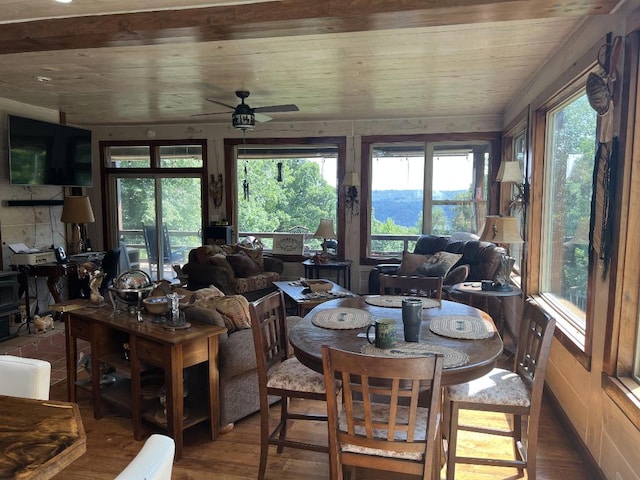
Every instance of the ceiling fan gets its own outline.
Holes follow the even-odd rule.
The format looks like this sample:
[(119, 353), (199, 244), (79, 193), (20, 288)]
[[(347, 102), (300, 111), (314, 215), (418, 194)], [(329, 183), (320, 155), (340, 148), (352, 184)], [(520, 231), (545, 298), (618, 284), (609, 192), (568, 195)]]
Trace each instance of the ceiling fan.
[[(245, 103), (245, 99), (251, 95), (249, 91), (238, 90), (235, 93), (237, 97), (241, 99), (241, 103), (235, 107), (211, 98), (206, 98), (207, 101), (226, 107), (232, 110), (232, 121), (233, 127), (244, 131), (249, 130), (253, 130), (255, 126), (255, 121), (264, 122), (271, 120), (271, 117), (263, 114), (266, 112), (272, 113), (281, 112), (288, 112), (299, 111), (299, 108), (294, 104), (288, 104), (260, 107), (253, 108)], [(192, 116), (214, 115), (222, 112), (207, 114), (197, 114)]]

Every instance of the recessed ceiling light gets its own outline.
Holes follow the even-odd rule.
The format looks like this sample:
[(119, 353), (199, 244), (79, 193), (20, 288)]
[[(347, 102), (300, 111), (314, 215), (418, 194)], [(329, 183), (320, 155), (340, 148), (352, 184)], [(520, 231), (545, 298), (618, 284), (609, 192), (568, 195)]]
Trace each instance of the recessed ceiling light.
[(56, 2), (61, 3), (70, 3), (74, 0), (55, 0)]
[(45, 76), (35, 76), (34, 79), (35, 81), (40, 82), (48, 82), (52, 80), (52, 78)]

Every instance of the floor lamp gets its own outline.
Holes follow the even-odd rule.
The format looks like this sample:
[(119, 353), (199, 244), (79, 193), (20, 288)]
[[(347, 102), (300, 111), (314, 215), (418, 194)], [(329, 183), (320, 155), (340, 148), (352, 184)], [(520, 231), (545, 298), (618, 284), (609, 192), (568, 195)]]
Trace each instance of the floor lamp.
[(86, 196), (66, 196), (64, 201), (61, 218), (61, 222), (72, 224), (72, 232), (71, 241), (69, 244), (69, 251), (73, 254), (83, 252), (85, 243), (81, 233), (81, 225), (87, 223), (95, 222), (95, 219), (89, 198)]

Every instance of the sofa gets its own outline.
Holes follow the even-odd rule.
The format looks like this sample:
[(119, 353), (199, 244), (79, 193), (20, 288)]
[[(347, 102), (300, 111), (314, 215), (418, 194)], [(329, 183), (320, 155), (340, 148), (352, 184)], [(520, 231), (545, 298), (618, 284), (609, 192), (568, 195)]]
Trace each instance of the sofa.
[(190, 250), (188, 258), (188, 263), (183, 266), (183, 273), (188, 275), (187, 288), (193, 291), (213, 285), (219, 289), (225, 294), (241, 294), (253, 299), (257, 298), (268, 292), (273, 290), (273, 282), (279, 280), (284, 268), (284, 262), (276, 257), (263, 256), (262, 249), (243, 244), (234, 244), (230, 245), (206, 245)]
[[(248, 300), (242, 295), (224, 295), (212, 287), (194, 292), (195, 299), (184, 309), (186, 321), (227, 327), (227, 333), (219, 336), (219, 354), (220, 426), (224, 427), (260, 410), (258, 380), (257, 376), (255, 351), (248, 307)], [(290, 328), (302, 319), (299, 317), (290, 315), (287, 319), (287, 327)], [(205, 367), (195, 374), (204, 377), (207, 373)]]
[(481, 241), (476, 239), (458, 240), (457, 237), (439, 236), (427, 234), (420, 237), (417, 241), (413, 253), (404, 252), (401, 262), (396, 264), (381, 264), (375, 267), (370, 271), (368, 284), (369, 292), (373, 294), (379, 294), (379, 277), (380, 273), (389, 274), (435, 276), (443, 276), (443, 293), (445, 297), (451, 295), (451, 286), (457, 283), (468, 281), (494, 280), (499, 272), (501, 256), (506, 253), (504, 249), (490, 242)]

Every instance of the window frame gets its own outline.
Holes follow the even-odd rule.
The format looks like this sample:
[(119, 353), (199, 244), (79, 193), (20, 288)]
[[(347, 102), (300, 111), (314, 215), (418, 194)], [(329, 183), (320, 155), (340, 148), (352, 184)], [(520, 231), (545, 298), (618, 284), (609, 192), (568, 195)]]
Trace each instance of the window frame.
[[(494, 186), (501, 156), (501, 147), (502, 139), (501, 132), (478, 132), (474, 133), (425, 134), (411, 135), (385, 135), (365, 136), (361, 137), (361, 204), (360, 227), (360, 265), (377, 265), (382, 263), (399, 262), (399, 258), (371, 256), (370, 249), (371, 223), (371, 184), (372, 176), (371, 153), (374, 145), (403, 144), (422, 144), (426, 146), (424, 155), (429, 155), (429, 144), (464, 143), (483, 142), (487, 143), (490, 153), (488, 183), (485, 187), (487, 191), (486, 206), (485, 211), (487, 215), (497, 212), (499, 193)], [(429, 172), (425, 172), (425, 177), (429, 176)]]
[[(236, 147), (243, 145), (262, 146), (311, 146), (316, 145), (320, 146), (327, 145), (335, 146), (338, 150), (337, 167), (337, 182), (336, 186), (337, 200), (336, 220), (337, 219), (336, 233), (338, 237), (338, 247), (337, 254), (338, 258), (345, 258), (346, 224), (345, 220), (346, 210), (345, 204), (346, 190), (340, 187), (340, 180), (344, 178), (346, 161), (346, 137), (307, 137), (285, 138), (224, 138), (224, 172), (226, 218), (231, 220), (231, 224), (237, 225), (238, 208), (236, 202), (238, 197), (237, 178)], [(295, 262), (302, 261), (308, 257), (301, 255), (276, 255), (287, 262)], [(236, 238), (239, 232), (235, 232)]]
[[(207, 170), (208, 172), (207, 139), (152, 140), (99, 141), (99, 145), (102, 191), (104, 195), (104, 244), (110, 248), (118, 245), (118, 241), (117, 206), (114, 202), (118, 202), (115, 183), (118, 178), (142, 176), (157, 180), (168, 177), (181, 177), (200, 178), (201, 184), (201, 228), (205, 227), (209, 214), (209, 206), (207, 193), (209, 190)], [(201, 146), (202, 167), (175, 168), (171, 167), (160, 167), (161, 157), (159, 152), (161, 147), (195, 145)], [(107, 152), (110, 147), (148, 147), (150, 156), (150, 167), (121, 168), (107, 166)]]

